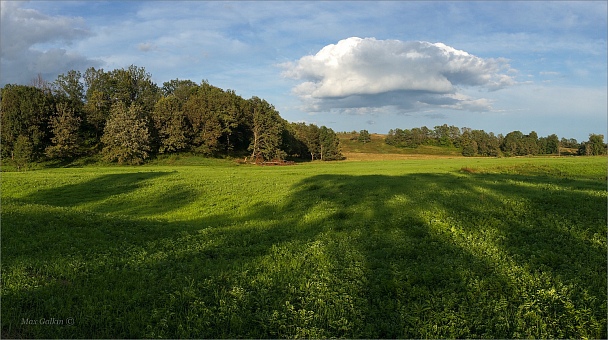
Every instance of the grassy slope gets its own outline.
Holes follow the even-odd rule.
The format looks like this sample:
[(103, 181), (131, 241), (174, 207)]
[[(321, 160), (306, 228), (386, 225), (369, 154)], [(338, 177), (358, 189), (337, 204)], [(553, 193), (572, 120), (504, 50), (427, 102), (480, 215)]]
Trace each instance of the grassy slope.
[[(373, 162), (309, 163), (291, 167), (238, 166), (229, 161), (207, 160), (199, 167), (196, 158), (174, 158), (142, 167), (94, 167), (42, 170), (23, 173), (2, 173), (2, 337), (194, 337), (198, 338), (273, 337), (365, 337), (369, 338), (476, 337), (511, 338), (515, 337), (606, 338), (606, 158), (450, 159)], [(62, 319), (65, 325), (27, 325), (23, 320)]]
[(378, 134), (371, 134), (371, 142), (365, 143), (349, 139), (354, 135), (351, 133), (340, 133), (338, 136), (340, 140), (342, 151), (348, 159), (355, 160), (401, 159), (405, 159), (414, 156), (420, 157), (420, 156), (448, 157), (461, 156), (461, 150), (454, 148), (448, 148), (424, 145), (417, 148), (401, 148), (392, 146), (385, 143), (385, 139), (386, 135)]

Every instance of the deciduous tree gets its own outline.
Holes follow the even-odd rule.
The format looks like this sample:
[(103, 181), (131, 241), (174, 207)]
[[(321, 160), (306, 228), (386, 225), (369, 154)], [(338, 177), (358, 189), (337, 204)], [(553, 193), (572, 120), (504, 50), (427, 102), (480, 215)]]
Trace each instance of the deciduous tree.
[(320, 152), (321, 160), (329, 161), (330, 160), (338, 160), (343, 159), (341, 152), (339, 140), (335, 132), (330, 128), (324, 126), (319, 127), (319, 140)]
[(77, 156), (82, 145), (80, 133), (81, 119), (75, 113), (73, 108), (68, 103), (64, 102), (56, 104), (56, 112), (51, 118), (50, 123), (51, 133), (52, 135), (51, 140), (52, 144), (46, 148), (46, 155), (50, 158), (72, 158)]
[(140, 106), (134, 102), (129, 108), (123, 102), (116, 102), (111, 109), (111, 113), (104, 129), (104, 133), (101, 139), (104, 146), (102, 153), (106, 161), (130, 164), (140, 164), (149, 157), (150, 147), (150, 135), (148, 129), (148, 124)]
[(1, 92), (1, 97), (0, 124), (2, 140), (2, 157), (8, 157), (13, 158), (14, 146), (19, 136), (25, 136), (32, 145), (32, 159), (34, 160), (43, 155), (44, 150), (50, 143), (48, 121), (53, 112), (54, 98), (50, 92), (32, 86), (14, 85), (6, 85)]
[(160, 99), (156, 104), (151, 116), (158, 140), (158, 153), (176, 152), (186, 149), (189, 145), (189, 136), (191, 133), (190, 128), (187, 123), (186, 115), (184, 113), (179, 99), (174, 96), (168, 96)]
[(280, 149), (282, 129), (283, 124), (282, 119), (273, 106), (264, 100), (257, 97), (250, 98), (253, 122), (252, 126), (253, 136), (249, 149), (252, 153), (251, 156), (256, 161), (261, 160), (284, 159), (285, 153)]
[(607, 155), (607, 147), (604, 141), (604, 135), (600, 134), (590, 134), (587, 142), (581, 144), (579, 148), (579, 154), (582, 155), (592, 156), (597, 155)]
[(18, 170), (26, 169), (29, 163), (34, 160), (34, 146), (29, 137), (23, 135), (19, 135), (16, 139), (14, 144), (13, 155), (13, 160)]
[(184, 112), (191, 126), (192, 140), (191, 140), (193, 151), (203, 154), (212, 154), (218, 149), (219, 139), (222, 134), (222, 128), (219, 116), (213, 105), (212, 98), (209, 94), (209, 89), (201, 86), (188, 100), (184, 105)]
[(357, 140), (362, 143), (365, 144), (371, 142), (371, 137), (370, 133), (366, 130), (361, 130), (358, 135), (358, 136)]
[(53, 87), (54, 94), (57, 102), (64, 102), (68, 104), (70, 109), (78, 116), (80, 117), (84, 108), (84, 100), (85, 96), (84, 85), (82, 81), (82, 74), (78, 71), (72, 70), (65, 74), (60, 74), (54, 82), (52, 87)]

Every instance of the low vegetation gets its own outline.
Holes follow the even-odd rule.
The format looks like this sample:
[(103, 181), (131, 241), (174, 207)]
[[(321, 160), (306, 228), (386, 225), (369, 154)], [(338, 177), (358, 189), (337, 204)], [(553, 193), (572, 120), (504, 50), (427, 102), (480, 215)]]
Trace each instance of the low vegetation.
[(399, 338), (607, 338), (606, 158), (468, 158), (325, 163), (311, 162), (289, 167), (258, 167), (227, 160), (170, 155), (139, 166), (44, 168), (30, 172), (2, 172), (2, 337), (53, 338), (292, 338), (296, 337)]

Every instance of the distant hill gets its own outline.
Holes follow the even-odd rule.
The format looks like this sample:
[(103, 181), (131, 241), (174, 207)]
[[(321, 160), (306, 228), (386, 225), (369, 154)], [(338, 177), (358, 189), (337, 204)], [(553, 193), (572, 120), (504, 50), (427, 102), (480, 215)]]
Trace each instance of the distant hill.
[(361, 142), (356, 139), (357, 134), (349, 133), (337, 133), (340, 142), (342, 153), (347, 159), (354, 160), (377, 159), (397, 159), (418, 158), (426, 156), (434, 158), (443, 157), (462, 157), (461, 150), (457, 148), (452, 148), (424, 145), (414, 148), (404, 148), (392, 146), (385, 143), (386, 134), (371, 134), (371, 141), (366, 143)]

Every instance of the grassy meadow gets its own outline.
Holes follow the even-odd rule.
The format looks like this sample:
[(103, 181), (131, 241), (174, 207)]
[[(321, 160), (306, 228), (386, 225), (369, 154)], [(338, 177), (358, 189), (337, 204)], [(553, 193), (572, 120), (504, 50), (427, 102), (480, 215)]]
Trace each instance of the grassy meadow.
[(139, 167), (89, 166), (2, 173), (1, 268), (2, 338), (331, 338), (607, 338), (607, 194), (606, 157), (530, 158), (449, 158), (378, 161), (314, 162), (282, 167), (262, 167), (221, 160), (172, 157)]

